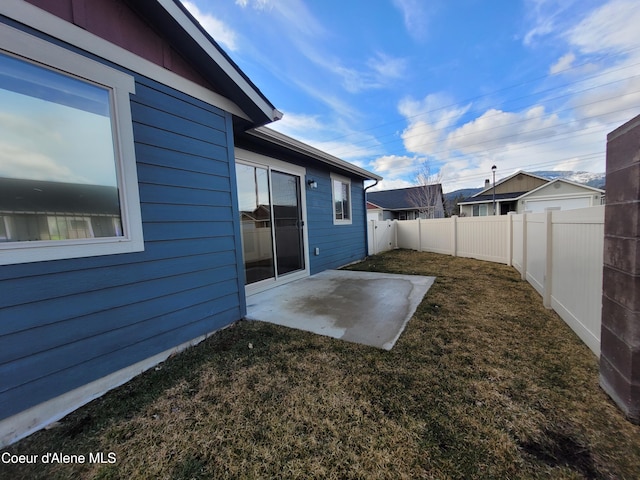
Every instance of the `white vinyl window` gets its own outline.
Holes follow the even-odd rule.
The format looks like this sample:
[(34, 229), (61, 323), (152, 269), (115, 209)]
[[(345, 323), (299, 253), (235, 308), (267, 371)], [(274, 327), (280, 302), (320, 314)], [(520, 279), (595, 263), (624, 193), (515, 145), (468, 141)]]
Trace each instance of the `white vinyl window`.
[(144, 249), (135, 162), (129, 94), (134, 92), (134, 79), (129, 75), (7, 26), (0, 25), (0, 216), (0, 264), (8, 264), (140, 251)]
[(475, 204), (477, 205), (473, 205), (473, 216), (487, 216), (488, 214), (488, 208), (486, 204)]
[(352, 224), (351, 190), (351, 181), (347, 178), (332, 174), (331, 174), (333, 209), (333, 216), (334, 224)]

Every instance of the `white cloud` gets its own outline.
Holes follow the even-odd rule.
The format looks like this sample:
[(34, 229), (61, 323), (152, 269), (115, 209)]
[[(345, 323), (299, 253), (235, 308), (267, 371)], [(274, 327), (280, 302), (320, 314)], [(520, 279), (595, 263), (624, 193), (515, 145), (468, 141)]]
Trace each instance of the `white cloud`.
[(209, 13), (206, 13), (200, 10), (194, 2), (187, 0), (182, 0), (183, 4), (209, 34), (213, 37), (215, 41), (223, 45), (232, 51), (238, 50), (237, 34), (223, 22)]
[(354, 105), (347, 100), (342, 99), (334, 92), (329, 89), (324, 85), (316, 86), (297, 78), (290, 78), (291, 82), (301, 90), (305, 92), (311, 97), (319, 101), (329, 107), (335, 115), (341, 118), (347, 119), (353, 122), (358, 122), (360, 118), (360, 113), (355, 109)]
[(379, 51), (375, 56), (371, 58), (367, 61), (367, 65), (382, 79), (394, 79), (401, 78), (404, 74), (407, 68), (407, 63), (406, 59), (392, 57)]
[(585, 121), (596, 121), (603, 124), (610, 131), (615, 124), (620, 124), (633, 117), (640, 108), (640, 76), (634, 76), (588, 90), (575, 97), (571, 103), (575, 107), (576, 116)]
[(375, 188), (375, 190), (380, 190), (405, 187), (418, 185), (422, 182), (421, 178), (428, 170), (428, 181), (439, 180), (437, 169), (433, 168), (429, 159), (425, 157), (417, 155), (413, 156), (403, 155), (385, 155), (377, 158), (369, 164), (369, 169), (384, 177), (384, 180), (380, 182)]
[(563, 72), (571, 68), (576, 58), (573, 53), (569, 52), (561, 57), (555, 64), (550, 67), (549, 73), (553, 75)]
[(637, 73), (637, 65), (640, 61), (640, 48), (638, 48), (638, 32), (637, 25), (640, 25), (640, 10), (635, 0), (613, 0), (594, 10), (562, 36), (572, 49), (587, 57), (598, 55), (595, 65), (600, 69), (598, 75), (584, 76), (573, 88), (581, 91), (573, 96), (569, 103), (575, 110), (576, 118), (592, 123), (597, 122), (601, 124), (602, 134), (631, 118), (640, 106), (640, 78)]
[(321, 52), (314, 47), (310, 47), (305, 50), (305, 56), (318, 66), (338, 77), (344, 89), (350, 93), (359, 93), (367, 90), (383, 88), (393, 86), (393, 82), (404, 75), (408, 64), (405, 59), (392, 57), (380, 52), (369, 58), (364, 65), (356, 66), (346, 66), (338, 57)]
[(91, 183), (88, 179), (76, 174), (69, 168), (60, 164), (53, 159), (41, 153), (24, 149), (17, 146), (5, 143), (0, 143), (0, 177), (17, 178), (27, 178), (31, 179), (64, 182)]
[(254, 8), (258, 10), (263, 10), (272, 7), (270, 0), (236, 0), (236, 4), (244, 8), (250, 5)]
[(398, 177), (409, 174), (415, 171), (419, 162), (416, 157), (392, 155), (386, 155), (378, 158), (371, 162), (371, 165), (375, 172), (379, 173), (382, 176), (388, 176), (392, 178)]
[(640, 11), (637, 0), (612, 0), (594, 11), (574, 27), (568, 31), (567, 36), (569, 43), (577, 47), (584, 53), (625, 52), (638, 47), (638, 25), (640, 25)]
[(315, 37), (326, 33), (324, 28), (311, 13), (302, 0), (236, 0), (236, 4), (243, 8), (251, 7), (255, 10), (272, 14), (272, 17), (284, 27), (283, 33), (297, 31), (307, 37)]
[(523, 142), (529, 142), (548, 138), (561, 132), (562, 121), (554, 114), (547, 115), (543, 106), (537, 105), (523, 112), (506, 112), (494, 109), (489, 110), (479, 117), (452, 131), (447, 137), (447, 145), (449, 149), (467, 153), (476, 153)]
[(345, 90), (351, 93), (356, 93), (373, 88), (377, 88), (381, 85), (372, 77), (354, 69), (335, 64), (326, 64), (325, 66), (331, 71), (342, 79), (342, 84)]
[(411, 36), (417, 40), (424, 40), (427, 34), (428, 16), (426, 9), (427, 2), (420, 0), (393, 0), (393, 4), (401, 11), (406, 29)]
[(332, 155), (355, 164), (364, 168), (372, 168), (367, 165), (369, 159), (380, 154), (380, 144), (372, 135), (351, 129), (351, 123), (338, 120), (331, 121), (315, 115), (298, 114), (284, 111), (283, 119), (270, 125), (271, 128)]
[[(407, 118), (408, 126), (403, 133), (405, 149), (416, 154), (418, 158), (427, 158), (431, 165), (433, 173), (441, 175), (444, 190), (449, 191), (472, 185), (481, 186), (485, 178), (491, 177), (491, 166), (497, 164), (501, 178), (521, 169), (532, 171), (571, 165), (577, 169), (598, 172), (603, 170), (603, 160), (604, 136), (600, 135), (602, 128), (598, 123), (588, 127), (571, 117), (563, 118), (556, 113), (547, 111), (543, 105), (536, 105), (521, 111), (511, 112), (492, 108), (467, 122), (462, 119), (471, 113), (471, 105), (458, 106), (441, 95), (431, 95), (421, 101), (403, 100), (398, 109)], [(376, 165), (376, 170), (384, 175), (384, 169), (391, 171), (392, 159), (382, 157)], [(407, 164), (400, 163), (398, 171), (408, 172)]]
[(269, 127), (274, 127), (282, 133), (291, 132), (301, 132), (324, 129), (325, 127), (318, 115), (297, 114), (290, 112), (284, 112), (283, 118)]
[(409, 99), (404, 99), (399, 103), (398, 110), (407, 120), (409, 125), (402, 133), (405, 149), (410, 152), (426, 155), (431, 155), (435, 151), (441, 150), (442, 144), (446, 137), (448, 129), (455, 125), (458, 120), (466, 113), (470, 106), (457, 106), (448, 97), (441, 94), (430, 94), (420, 101)]
[(368, 191), (392, 190), (393, 189), (405, 188), (414, 186), (416, 184), (403, 179), (389, 179), (385, 178), (377, 183), (377, 184)]
[(528, 46), (534, 46), (539, 39), (554, 33), (560, 33), (566, 30), (567, 23), (574, 19), (573, 15), (568, 14), (576, 3), (581, 4), (583, 0), (542, 0), (526, 0), (525, 4), (528, 22), (532, 25), (527, 33), (523, 36), (523, 43)]

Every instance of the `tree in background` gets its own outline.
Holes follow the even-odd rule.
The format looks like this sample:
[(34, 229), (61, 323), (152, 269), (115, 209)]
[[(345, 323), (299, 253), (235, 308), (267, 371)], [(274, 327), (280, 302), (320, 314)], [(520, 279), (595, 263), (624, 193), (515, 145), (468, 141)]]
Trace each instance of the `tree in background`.
[(448, 212), (450, 216), (456, 215), (461, 216), (459, 203), (467, 198), (467, 195), (463, 194), (458, 194), (451, 198), (447, 199), (445, 206), (446, 211)]
[(419, 188), (412, 188), (407, 195), (408, 202), (419, 211), (420, 218), (436, 218), (436, 208), (441, 200), (444, 208), (444, 202), (441, 184), (442, 177), (440, 173), (432, 175), (428, 161), (423, 161), (416, 170), (415, 181)]

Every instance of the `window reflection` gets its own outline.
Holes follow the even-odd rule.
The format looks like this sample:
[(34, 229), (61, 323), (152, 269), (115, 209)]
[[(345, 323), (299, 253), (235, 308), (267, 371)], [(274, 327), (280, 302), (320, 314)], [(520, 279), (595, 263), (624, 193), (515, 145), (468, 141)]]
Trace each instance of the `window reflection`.
[(338, 180), (333, 180), (333, 192), (334, 198), (335, 220), (350, 220), (350, 213), (349, 184)]
[(115, 160), (113, 131), (109, 89), (54, 71), (9, 55), (0, 54), (0, 242), (13, 242), (75, 239), (123, 236)]
[(271, 207), (269, 201), (269, 192), (268, 173), (267, 169), (241, 164), (237, 164), (236, 172), (237, 176), (237, 184), (241, 222), (241, 235), (243, 247), (246, 279), (247, 284), (274, 277), (275, 273), (271, 225)]
[(298, 270), (304, 269), (304, 260), (300, 200), (300, 188), (299, 177), (285, 173), (272, 171), (271, 180), (272, 178), (273, 209), (275, 232), (277, 274), (281, 275)]

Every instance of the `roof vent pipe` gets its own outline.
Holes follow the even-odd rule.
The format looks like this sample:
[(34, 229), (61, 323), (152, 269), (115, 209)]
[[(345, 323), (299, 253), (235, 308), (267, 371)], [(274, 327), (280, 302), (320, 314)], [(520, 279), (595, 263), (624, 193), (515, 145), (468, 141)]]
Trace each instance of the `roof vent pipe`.
[(490, 185), (490, 179), (485, 179), (485, 188), (488, 188)]

